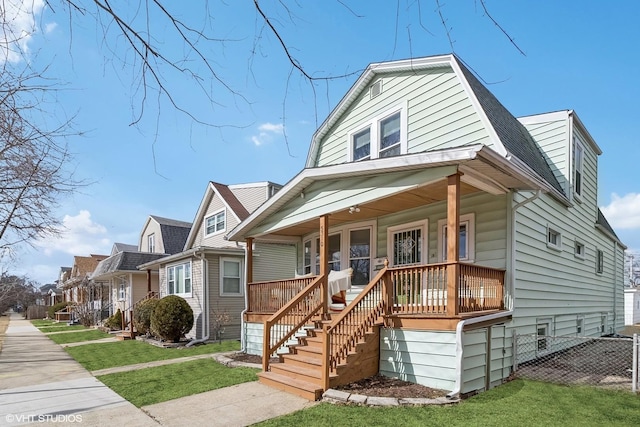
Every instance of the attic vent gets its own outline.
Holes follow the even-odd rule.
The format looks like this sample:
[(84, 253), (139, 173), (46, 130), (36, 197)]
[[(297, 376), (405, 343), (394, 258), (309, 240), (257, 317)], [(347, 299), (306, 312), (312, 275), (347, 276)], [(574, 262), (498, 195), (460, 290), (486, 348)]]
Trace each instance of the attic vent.
[(379, 95), (382, 91), (382, 80), (379, 80), (370, 86), (370, 99), (372, 99)]

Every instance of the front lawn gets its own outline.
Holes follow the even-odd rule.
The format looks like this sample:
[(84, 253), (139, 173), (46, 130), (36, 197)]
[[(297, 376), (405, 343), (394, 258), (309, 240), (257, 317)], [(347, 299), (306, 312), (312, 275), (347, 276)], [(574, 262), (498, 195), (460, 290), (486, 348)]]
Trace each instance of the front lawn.
[(58, 344), (75, 343), (73, 342), (91, 341), (110, 337), (111, 335), (99, 330), (91, 329), (77, 332), (72, 332), (61, 334), (51, 334), (47, 335), (51, 340)]
[[(71, 356), (89, 371), (161, 360), (205, 354), (240, 350), (240, 345), (238, 341), (225, 341), (218, 343), (200, 345), (188, 348), (161, 348), (136, 340), (130, 340), (117, 342), (88, 344), (76, 347), (70, 347), (65, 349)], [(73, 334), (59, 334), (63, 335), (75, 335)]]
[(201, 359), (191, 361), (162, 366), (105, 375), (96, 377), (102, 382), (124, 398), (138, 407), (149, 405), (233, 385), (257, 380), (258, 369), (248, 368), (229, 368), (210, 359)]
[(71, 325), (71, 326), (64, 324), (59, 324), (55, 326), (39, 326), (38, 328), (41, 332), (45, 333), (58, 332), (73, 331), (89, 329), (82, 325)]
[(33, 319), (35, 320), (31, 320), (31, 322), (35, 327), (39, 328), (45, 326), (60, 325), (64, 325), (62, 324), (50, 319)]
[(391, 427), (430, 426), (464, 427), (475, 426), (634, 426), (640, 425), (640, 398), (631, 392), (605, 390), (592, 387), (564, 386), (528, 380), (515, 380), (452, 406), (398, 407), (383, 407), (347, 406), (323, 404), (264, 422), (256, 425), (265, 427), (310, 425), (332, 427), (340, 425), (357, 426), (387, 426)]

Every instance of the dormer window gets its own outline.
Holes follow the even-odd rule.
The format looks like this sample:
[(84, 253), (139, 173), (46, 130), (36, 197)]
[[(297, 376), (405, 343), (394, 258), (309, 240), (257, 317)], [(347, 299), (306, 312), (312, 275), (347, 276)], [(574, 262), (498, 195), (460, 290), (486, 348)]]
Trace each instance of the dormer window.
[(406, 107), (397, 107), (396, 109), (374, 118), (363, 127), (357, 129), (349, 135), (349, 161), (357, 161), (396, 156), (407, 152), (406, 143)]
[(217, 233), (225, 231), (226, 218), (225, 211), (223, 210), (216, 213), (206, 218), (205, 219), (205, 234), (206, 236)]
[(155, 253), (155, 236), (154, 234), (150, 234), (149, 236), (148, 234), (148, 252), (151, 253)]

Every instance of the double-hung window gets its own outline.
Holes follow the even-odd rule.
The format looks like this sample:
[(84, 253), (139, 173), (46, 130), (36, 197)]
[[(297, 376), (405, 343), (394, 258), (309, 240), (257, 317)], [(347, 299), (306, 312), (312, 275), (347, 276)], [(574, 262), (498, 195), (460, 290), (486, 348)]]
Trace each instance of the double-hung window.
[[(473, 262), (475, 257), (475, 216), (472, 212), (471, 214), (460, 215), (459, 228), (459, 260), (464, 261)], [(438, 222), (438, 239), (439, 257), (441, 261), (447, 261), (448, 245), (448, 241), (447, 237), (448, 233), (447, 220), (443, 219)]]
[(150, 253), (154, 253), (155, 251), (155, 236), (154, 234), (150, 234), (149, 236), (148, 234), (148, 252)]
[(167, 267), (167, 276), (168, 294), (173, 295), (191, 295), (191, 262), (180, 264)]
[(242, 276), (242, 263), (240, 258), (221, 258), (220, 261), (221, 265), (220, 272), (220, 284), (221, 282), (220, 291), (221, 295), (238, 296), (243, 295)]
[(373, 119), (364, 126), (359, 128), (349, 135), (350, 146), (349, 161), (358, 161), (395, 156), (406, 153), (406, 115), (405, 108), (400, 108), (393, 112), (384, 114)]
[(225, 211), (223, 210), (210, 216), (205, 219), (205, 235), (209, 235), (214, 234), (221, 232), (225, 230), (226, 218)]

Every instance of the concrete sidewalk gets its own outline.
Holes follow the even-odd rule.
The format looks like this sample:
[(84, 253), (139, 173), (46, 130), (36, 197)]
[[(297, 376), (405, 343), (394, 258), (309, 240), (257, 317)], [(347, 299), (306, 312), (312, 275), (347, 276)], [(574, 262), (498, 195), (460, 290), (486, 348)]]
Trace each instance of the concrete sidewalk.
[[(245, 426), (312, 406), (317, 403), (276, 390), (255, 382), (241, 384), (152, 405), (138, 409), (97, 380), (63, 350), (19, 314), (13, 313), (0, 354), (0, 427), (32, 423), (33, 426), (51, 425), (102, 426), (125, 425), (129, 427), (202, 425), (213, 426)], [(150, 367), (149, 363), (134, 366), (138, 368)], [(203, 355), (192, 358), (209, 357), (214, 355)]]

